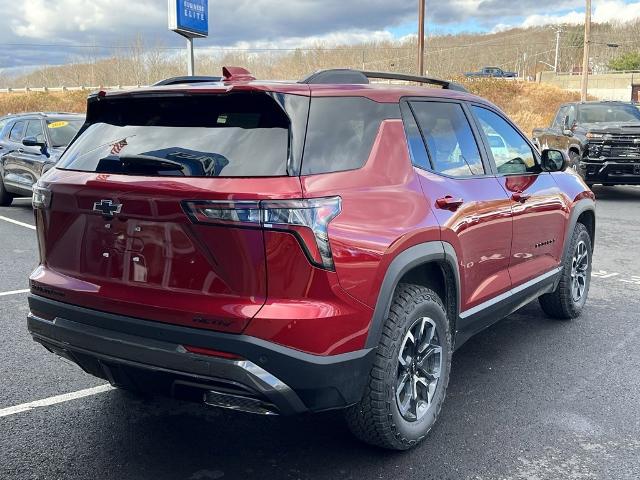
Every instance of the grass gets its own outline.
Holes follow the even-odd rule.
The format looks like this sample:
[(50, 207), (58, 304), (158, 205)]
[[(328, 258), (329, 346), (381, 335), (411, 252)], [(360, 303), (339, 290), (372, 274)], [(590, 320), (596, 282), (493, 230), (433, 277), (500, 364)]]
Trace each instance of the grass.
[[(561, 103), (579, 100), (579, 93), (566, 91), (551, 85), (514, 81), (507, 81), (496, 79), (464, 79), (460, 81), (473, 93), (489, 100), (501, 108), (527, 135), (531, 135), (532, 128), (548, 126)], [(0, 94), (0, 114), (34, 111), (52, 111), (85, 112), (87, 91), (75, 91), (73, 92), (48, 92), (8, 93)]]
[(8, 93), (0, 94), (0, 115), (5, 115), (11, 113), (16, 113), (40, 111), (74, 112), (81, 113), (86, 112), (86, 99), (89, 92), (83, 91), (74, 91), (72, 92), (46, 92)]

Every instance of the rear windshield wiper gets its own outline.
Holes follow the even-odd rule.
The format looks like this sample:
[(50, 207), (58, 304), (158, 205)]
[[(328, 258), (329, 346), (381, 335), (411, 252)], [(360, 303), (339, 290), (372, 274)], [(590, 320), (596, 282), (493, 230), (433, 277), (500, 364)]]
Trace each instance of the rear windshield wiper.
[(96, 171), (100, 173), (118, 173), (141, 174), (159, 174), (162, 172), (173, 172), (177, 171), (182, 172), (185, 167), (181, 163), (148, 155), (126, 155), (118, 157), (107, 157), (100, 159)]

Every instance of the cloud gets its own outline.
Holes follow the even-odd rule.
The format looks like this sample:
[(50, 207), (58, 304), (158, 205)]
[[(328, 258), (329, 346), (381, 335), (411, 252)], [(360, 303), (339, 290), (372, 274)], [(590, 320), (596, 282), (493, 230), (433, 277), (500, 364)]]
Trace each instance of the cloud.
[[(20, 0), (0, 0), (0, 68), (62, 63), (87, 54), (107, 55), (113, 51), (110, 47), (130, 44), (137, 35), (147, 43), (181, 47), (184, 41), (167, 30), (166, 0)], [(198, 48), (230, 47), (288, 48), (313, 46), (319, 42), (334, 44), (392, 39), (390, 31), (394, 27), (415, 23), (417, 6), (415, 0), (210, 0), (210, 37), (197, 42)], [(505, 29), (511, 26), (535, 26), (561, 22), (582, 23), (583, 0), (520, 0), (516, 2), (501, 0), (450, 0), (445, 2), (427, 1), (427, 15), (430, 28), (449, 27), (456, 31), (472, 25), (478, 30)], [(640, 19), (640, 0), (595, 0), (594, 21)], [(79, 45), (97, 45), (95, 50), (71, 47)]]
[[(592, 21), (596, 23), (604, 23), (608, 22), (625, 23), (631, 22), (640, 19), (640, 2), (627, 3), (620, 0), (604, 0), (596, 3), (592, 11)], [(502, 29), (518, 26), (523, 27), (532, 27), (549, 25), (568, 24), (583, 24), (585, 20), (584, 8), (580, 11), (576, 10), (569, 11), (561, 14), (534, 14), (527, 16), (520, 24), (500, 25)]]
[[(183, 42), (178, 35), (167, 30), (166, 0), (25, 0), (15, 3), (8, 0), (0, 0), (0, 69), (37, 64), (59, 64), (90, 53), (107, 56), (112, 51), (111, 47), (130, 44), (137, 35), (150, 44), (162, 43), (168, 46), (182, 46)], [(210, 37), (197, 42), (197, 47), (224, 46), (278, 47), (282, 48), (311, 46), (318, 42), (343, 43), (383, 40), (393, 38), (384, 28), (405, 22), (415, 14), (416, 6), (414, 2), (403, 1), (399, 3), (382, 0), (210, 0)], [(76, 48), (79, 45), (96, 45), (95, 49)]]
[[(212, 42), (232, 44), (239, 41), (272, 41), (283, 38), (304, 37), (348, 30), (375, 31), (403, 21), (414, 13), (415, 5), (411, 2), (394, 3), (387, 0), (313, 0), (217, 0), (210, 3), (210, 37)], [(9, 21), (10, 30), (19, 37), (33, 39), (74, 39), (90, 37), (114, 39), (113, 32), (125, 37), (133, 31), (147, 34), (167, 35), (166, 2), (157, 0), (23, 0)], [(0, 0), (1, 5), (9, 0)]]
[(99, 36), (103, 34), (125, 33), (132, 28), (136, 29), (150, 25), (156, 25), (166, 21), (166, 14), (163, 10), (158, 8), (158, 2), (151, 0), (95, 0), (91, 1), (83, 0), (23, 0), (18, 5), (9, 21), (11, 31), (17, 36), (26, 39), (69, 40)]

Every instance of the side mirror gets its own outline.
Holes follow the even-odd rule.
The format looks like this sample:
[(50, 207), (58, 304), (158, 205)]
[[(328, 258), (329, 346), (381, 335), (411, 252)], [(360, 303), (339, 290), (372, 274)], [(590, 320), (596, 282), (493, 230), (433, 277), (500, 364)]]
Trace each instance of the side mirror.
[(46, 146), (45, 142), (43, 141), (38, 140), (35, 136), (28, 136), (30, 137), (26, 137), (22, 140), (22, 144), (25, 146), (32, 147), (41, 147), (41, 148)]
[(541, 167), (544, 172), (557, 172), (564, 171), (567, 167), (569, 162), (567, 157), (563, 151), (552, 149), (544, 149), (541, 154)]

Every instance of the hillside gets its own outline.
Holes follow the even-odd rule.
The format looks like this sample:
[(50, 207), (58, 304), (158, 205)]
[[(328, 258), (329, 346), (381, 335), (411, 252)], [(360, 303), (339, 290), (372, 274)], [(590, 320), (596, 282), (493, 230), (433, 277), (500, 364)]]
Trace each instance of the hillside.
[[(219, 75), (223, 64), (245, 66), (259, 78), (282, 79), (299, 79), (318, 69), (343, 67), (371, 70), (414, 73), (416, 62), (416, 36), (411, 36), (400, 40), (352, 45), (332, 45), (326, 44), (292, 50), (219, 48), (206, 45), (206, 41), (199, 41), (196, 46), (196, 70), (199, 75)], [(130, 45), (104, 46), (93, 49), (77, 49), (78, 55), (70, 57), (67, 65), (42, 67), (26, 75), (12, 77), (0, 71), (0, 87), (32, 87), (146, 85), (164, 78), (184, 74), (186, 62), (184, 50), (141, 38)], [(556, 26), (523, 29), (519, 28), (485, 34), (428, 35), (425, 59), (428, 75), (446, 78), (458, 76), (465, 72), (489, 65), (519, 72), (521, 76), (528, 77), (542, 70), (549, 70), (555, 59)], [(591, 57), (593, 72), (603, 72), (611, 59), (625, 52), (640, 50), (640, 21), (621, 24), (593, 24)], [(581, 25), (564, 25), (560, 39), (559, 72), (566, 72), (581, 66), (583, 35)]]
[[(472, 80), (461, 80), (471, 92), (488, 99), (503, 109), (524, 132), (530, 135), (533, 128), (548, 125), (560, 104), (565, 102), (579, 99), (579, 94), (565, 91), (553, 86), (526, 82), (514, 82), (488, 79)], [(10, 93), (0, 94), (0, 114), (30, 111), (59, 111), (84, 112), (85, 108), (87, 92), (78, 91), (72, 92), (41, 93), (37, 92), (23, 93)]]

